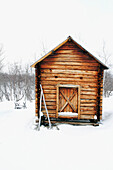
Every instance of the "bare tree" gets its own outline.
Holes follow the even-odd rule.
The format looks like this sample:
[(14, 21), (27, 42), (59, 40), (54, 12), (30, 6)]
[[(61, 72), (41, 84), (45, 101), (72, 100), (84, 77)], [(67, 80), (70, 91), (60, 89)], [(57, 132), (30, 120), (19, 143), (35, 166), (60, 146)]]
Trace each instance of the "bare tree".
[(4, 61), (3, 54), (3, 48), (1, 44), (0, 49), (0, 73), (2, 71), (3, 65), (3, 59)]
[(34, 83), (35, 85), (34, 78), (34, 73), (33, 75), (31, 68), (30, 70), (30, 65), (26, 64), (25, 69), (24, 67), (24, 72), (23, 76), (24, 80), (24, 85), (23, 89), (25, 98), (26, 99), (30, 101), (34, 98)]
[(24, 101), (29, 100), (31, 101), (34, 97), (34, 75), (30, 69), (30, 66), (27, 64), (26, 66), (22, 67), (22, 65), (18, 63), (14, 63), (13, 65), (10, 65), (9, 69), (8, 88), (10, 92), (11, 101), (12, 100), (14, 100), (16, 102), (20, 101), (22, 98)]
[(3, 48), (1, 44), (0, 49), (0, 101), (4, 100), (3, 99), (2, 83), (3, 77), (2, 71), (3, 65), (3, 58), (4, 60), (3, 55)]
[[(109, 97), (111, 93), (113, 90), (113, 76), (110, 71), (110, 69), (108, 70), (106, 70), (104, 76), (104, 95), (105, 97)], [(109, 68), (113, 67), (112, 66), (110, 60), (111, 55), (112, 57), (111, 52), (110, 54), (106, 48), (106, 44), (105, 41), (103, 41), (102, 50), (100, 54), (99, 55), (100, 59), (101, 57), (102, 59), (106, 65), (108, 65)]]
[(102, 58), (102, 59), (106, 65), (108, 65), (110, 68), (112, 66), (110, 60), (111, 55), (112, 57), (111, 52), (110, 54), (108, 50), (107, 50), (105, 41), (103, 41), (101, 53), (99, 53), (99, 57)]

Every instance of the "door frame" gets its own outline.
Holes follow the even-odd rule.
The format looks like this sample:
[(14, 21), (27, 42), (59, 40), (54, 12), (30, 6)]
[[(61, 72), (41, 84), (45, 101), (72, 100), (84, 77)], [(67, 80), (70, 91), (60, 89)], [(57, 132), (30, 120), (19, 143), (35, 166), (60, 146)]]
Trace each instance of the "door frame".
[[(58, 115), (59, 98), (59, 89), (60, 87), (73, 88), (77, 88), (78, 90), (78, 119), (80, 119), (80, 85), (76, 85), (66, 84), (57, 84), (56, 89), (56, 118), (60, 117)], [(70, 117), (69, 116), (69, 118), (70, 118)], [(73, 116), (73, 118), (74, 118), (74, 117)]]

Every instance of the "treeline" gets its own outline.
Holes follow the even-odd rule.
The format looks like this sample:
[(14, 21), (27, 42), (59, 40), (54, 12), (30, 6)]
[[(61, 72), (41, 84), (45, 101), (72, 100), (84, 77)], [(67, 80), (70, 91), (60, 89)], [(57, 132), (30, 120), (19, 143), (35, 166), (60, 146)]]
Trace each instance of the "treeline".
[(24, 68), (21, 64), (17, 63), (13, 63), (15, 64), (10, 65), (7, 73), (0, 71), (0, 101), (6, 100), (10, 101), (14, 101), (17, 102), (22, 99), (32, 101), (30, 100), (34, 99), (35, 94), (34, 85), (35, 85), (34, 80), (34, 74), (31, 69), (29, 65), (26, 65)]
[(103, 94), (104, 92), (104, 97), (110, 97), (108, 96), (113, 95), (112, 92), (113, 94), (113, 74), (109, 71), (105, 71), (104, 74), (104, 82), (103, 86), (104, 84), (104, 89)]

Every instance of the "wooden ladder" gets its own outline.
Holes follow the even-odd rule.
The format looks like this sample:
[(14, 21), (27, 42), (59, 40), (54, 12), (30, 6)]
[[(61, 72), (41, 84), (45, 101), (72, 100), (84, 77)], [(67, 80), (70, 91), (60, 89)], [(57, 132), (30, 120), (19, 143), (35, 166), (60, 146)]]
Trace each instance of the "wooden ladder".
[(43, 99), (44, 104), (47, 115), (48, 120), (49, 124), (49, 129), (51, 129), (51, 124), (48, 112), (46, 104), (44, 95), (41, 83), (40, 85), (41, 92), (40, 95), (40, 106), (39, 115), (39, 119), (38, 130), (40, 130), (41, 120), (41, 113), (42, 99)]

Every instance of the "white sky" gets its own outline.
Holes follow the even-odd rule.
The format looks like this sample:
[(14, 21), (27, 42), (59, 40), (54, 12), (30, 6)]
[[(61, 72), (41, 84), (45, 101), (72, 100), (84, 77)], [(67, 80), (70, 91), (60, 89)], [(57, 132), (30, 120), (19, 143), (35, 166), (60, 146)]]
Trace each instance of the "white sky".
[(0, 0), (0, 42), (4, 47), (4, 54), (6, 63), (17, 61), (22, 61), (28, 63), (28, 62), (33, 63), (38, 57), (42, 52), (42, 44), (44, 43), (46, 50), (50, 50), (66, 39), (70, 34), (73, 38), (79, 37), (86, 43), (88, 47), (92, 49), (96, 52), (101, 50), (103, 39), (106, 43), (106, 47), (109, 52), (113, 54), (112, 44), (113, 38), (113, 0)]

